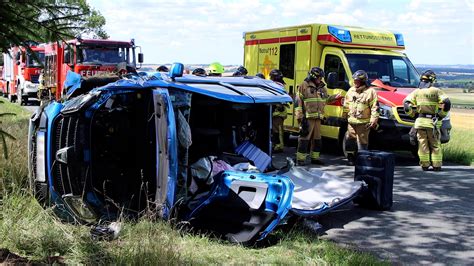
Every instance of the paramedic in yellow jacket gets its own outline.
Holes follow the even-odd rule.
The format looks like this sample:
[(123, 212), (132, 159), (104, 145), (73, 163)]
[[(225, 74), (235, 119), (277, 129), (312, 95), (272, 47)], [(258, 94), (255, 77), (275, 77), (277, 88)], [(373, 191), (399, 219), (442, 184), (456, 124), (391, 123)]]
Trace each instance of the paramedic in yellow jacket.
[(318, 164), (324, 164), (320, 159), (320, 153), (322, 144), (321, 137), (321, 122), (324, 118), (324, 108), (326, 103), (330, 103), (342, 97), (340, 94), (329, 96), (325, 84), (321, 81), (325, 74), (322, 68), (317, 67), (313, 67), (308, 73), (307, 77), (300, 86), (297, 93), (295, 101), (295, 109), (296, 117), (300, 126), (302, 128), (307, 120), (307, 135), (301, 129), (298, 144), (296, 157), (298, 165), (304, 165), (309, 154), (308, 150), (310, 147), (311, 155), (310, 153), (311, 163)]
[[(283, 152), (284, 144), (284, 131), (283, 127), (284, 121), (287, 117), (287, 112), (286, 105), (282, 104), (277, 104), (273, 106), (272, 121), (272, 134), (273, 152)], [(281, 71), (277, 69), (273, 69), (269, 74), (271, 80), (279, 85), (284, 87), (285, 83), (283, 79), (283, 75)]]
[(367, 85), (368, 77), (367, 73), (362, 70), (358, 70), (353, 74), (354, 86), (349, 89), (345, 97), (344, 104), (344, 117), (347, 117), (348, 121), (348, 127), (346, 135), (346, 143), (345, 147), (350, 165), (352, 164), (355, 158), (356, 149), (361, 150), (367, 150), (368, 148), (370, 128), (377, 128), (378, 119), (379, 115), (377, 101), (378, 100), (376, 91)]
[(416, 113), (418, 113), (418, 117), (415, 121), (414, 127), (417, 132), (418, 148), (418, 153), (420, 161), (420, 165), (424, 171), (428, 170), (431, 165), (435, 171), (440, 171), (442, 164), (442, 153), (440, 139), (440, 128), (442, 120), (447, 114), (451, 107), (450, 101), (443, 91), (431, 85), (436, 81), (436, 75), (432, 70), (427, 70), (421, 74), (419, 88), (415, 90), (406, 97), (404, 101), (405, 112), (410, 115), (414, 115), (412, 106), (416, 106)]

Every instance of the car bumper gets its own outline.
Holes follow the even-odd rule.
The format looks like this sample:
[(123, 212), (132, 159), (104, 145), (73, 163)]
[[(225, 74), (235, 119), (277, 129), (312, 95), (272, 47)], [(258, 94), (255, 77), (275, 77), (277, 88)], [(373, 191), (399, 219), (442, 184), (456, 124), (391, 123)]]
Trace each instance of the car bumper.
[(379, 126), (377, 130), (373, 130), (370, 135), (370, 140), (371, 146), (374, 145), (378, 148), (388, 149), (405, 150), (411, 149), (413, 146), (410, 144), (409, 133), (411, 126), (399, 123), (395, 120), (385, 119), (379, 119)]

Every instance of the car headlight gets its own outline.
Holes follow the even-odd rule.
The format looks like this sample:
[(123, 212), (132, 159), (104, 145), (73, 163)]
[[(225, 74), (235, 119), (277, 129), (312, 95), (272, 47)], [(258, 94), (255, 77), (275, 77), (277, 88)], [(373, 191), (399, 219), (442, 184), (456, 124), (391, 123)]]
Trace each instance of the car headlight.
[(45, 132), (41, 131), (38, 131), (36, 137), (36, 180), (40, 182), (45, 182), (46, 180), (45, 153), (46, 148), (45, 147)]
[(26, 88), (31, 90), (36, 89), (37, 89), (38, 85), (39, 84), (35, 84), (28, 82), (26, 83), (25, 84)]
[(385, 119), (393, 119), (394, 117), (392, 110), (392, 107), (384, 104), (380, 104), (379, 106), (379, 110), (380, 118)]
[(62, 110), (61, 109), (61, 113), (66, 114), (77, 112), (83, 109), (88, 107), (93, 104), (100, 94), (99, 90), (94, 92), (90, 92), (87, 94), (78, 96), (66, 102)]

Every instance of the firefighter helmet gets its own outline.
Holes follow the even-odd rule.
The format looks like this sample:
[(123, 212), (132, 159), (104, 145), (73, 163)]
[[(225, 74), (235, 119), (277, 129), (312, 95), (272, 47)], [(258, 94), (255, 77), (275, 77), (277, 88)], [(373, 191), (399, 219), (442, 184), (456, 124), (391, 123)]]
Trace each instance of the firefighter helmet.
[(434, 83), (436, 80), (436, 74), (431, 70), (425, 70), (420, 77), (420, 81), (428, 81), (432, 83)]
[(436, 80), (436, 74), (431, 70), (426, 70), (421, 74), (420, 79), (419, 88), (429, 88)]
[(313, 80), (318, 79), (316, 78), (321, 78), (325, 76), (325, 74), (324, 70), (318, 67), (312, 67), (308, 73), (308, 79)]
[(192, 71), (192, 75), (202, 76), (206, 76), (207, 75), (206, 71), (202, 68), (197, 68)]
[(358, 80), (362, 82), (367, 82), (368, 78), (368, 77), (367, 73), (363, 70), (358, 70), (353, 74), (352, 79), (353, 77), (354, 81)]
[(168, 66), (167, 68), (165, 65), (162, 65), (158, 67), (157, 70), (159, 72), (169, 72)]
[(261, 73), (260, 72), (258, 73), (254, 76), (261, 78), (261, 79), (265, 79), (265, 76)]
[(219, 76), (223, 74), (221, 73), (224, 73), (224, 67), (218, 62), (214, 62), (209, 65), (209, 75)]
[(270, 71), (269, 75), (271, 80), (275, 82), (279, 82), (284, 84), (285, 82), (283, 80), (283, 74), (280, 70), (276, 69), (274, 69)]
[(241, 66), (239, 66), (237, 70), (233, 73), (233, 76), (246, 76), (248, 73), (247, 69), (245, 67)]

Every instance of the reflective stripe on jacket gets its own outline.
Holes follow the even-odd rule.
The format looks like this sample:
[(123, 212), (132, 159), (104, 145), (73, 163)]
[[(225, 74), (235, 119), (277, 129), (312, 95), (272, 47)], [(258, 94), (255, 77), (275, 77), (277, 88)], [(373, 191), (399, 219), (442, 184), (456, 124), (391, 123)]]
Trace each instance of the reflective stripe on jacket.
[(344, 104), (344, 113), (348, 113), (348, 122), (352, 124), (359, 124), (372, 122), (376, 120), (379, 116), (377, 103), (378, 99), (377, 94), (375, 90), (362, 85), (358, 90), (354, 87), (350, 88), (345, 97)]
[[(324, 118), (324, 108), (326, 104), (335, 100), (335, 96), (333, 95), (329, 96), (326, 88), (324, 83), (322, 82), (318, 85), (311, 81), (305, 80), (300, 86), (297, 93), (295, 101), (295, 113), (297, 119), (302, 119), (303, 117), (316, 119), (317, 118), (321, 119)], [(303, 111), (303, 104), (305, 109), (303, 113)]]
[[(429, 114), (433, 115), (438, 114), (442, 118), (448, 114), (439, 108), (441, 103), (448, 98), (444, 92), (438, 88), (434, 87), (429, 87), (431, 88), (416, 89), (405, 98), (404, 102), (408, 101), (409, 102), (416, 107), (416, 112), (420, 114)], [(433, 128), (433, 120), (430, 118), (422, 117), (418, 117), (415, 121), (415, 128)], [(407, 114), (412, 114), (411, 108)]]

